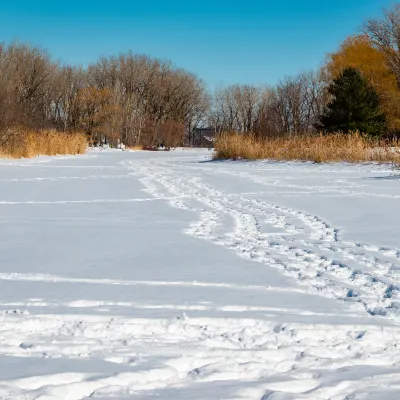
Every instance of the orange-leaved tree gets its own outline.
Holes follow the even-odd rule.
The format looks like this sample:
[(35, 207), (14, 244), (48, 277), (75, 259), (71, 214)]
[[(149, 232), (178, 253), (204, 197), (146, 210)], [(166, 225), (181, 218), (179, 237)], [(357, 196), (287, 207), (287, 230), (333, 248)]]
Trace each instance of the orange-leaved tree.
[(328, 55), (327, 62), (325, 69), (327, 74), (327, 78), (331, 81), (339, 77), (346, 68), (351, 67), (360, 71), (365, 78), (374, 88), (378, 94), (381, 102), (382, 111), (386, 114), (389, 127), (396, 130), (400, 130), (400, 92), (397, 83), (396, 77), (387, 64), (385, 55), (373, 45), (367, 34), (348, 37), (341, 45), (338, 51)]

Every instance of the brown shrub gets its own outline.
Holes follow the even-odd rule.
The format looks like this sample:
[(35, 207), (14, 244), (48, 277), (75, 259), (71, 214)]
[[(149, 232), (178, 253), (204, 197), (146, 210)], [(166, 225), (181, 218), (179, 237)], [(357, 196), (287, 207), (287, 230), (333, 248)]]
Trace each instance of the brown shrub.
[(157, 148), (162, 144), (166, 150), (175, 147), (182, 145), (184, 138), (184, 124), (172, 120), (168, 120), (161, 123), (157, 123), (149, 121), (146, 124), (144, 128), (143, 133), (140, 139), (140, 144), (142, 144), (144, 148), (148, 150), (152, 149), (153, 150)]
[(300, 160), (318, 162), (338, 162), (342, 161), (349, 162), (370, 162), (374, 161), (381, 162), (400, 162), (400, 148), (390, 142), (368, 138), (356, 132), (352, 134), (345, 134), (297, 136), (290, 138), (278, 138), (260, 139), (253, 136), (245, 136), (235, 133), (225, 133), (218, 136), (215, 142), (215, 152), (214, 157), (217, 159), (242, 159), (253, 160), (257, 159), (288, 160)]
[(17, 158), (30, 158), (39, 155), (50, 155), (48, 156), (67, 154), (81, 154), (85, 153), (88, 144), (86, 136), (81, 133), (68, 133), (58, 132), (54, 130), (45, 130), (37, 131), (20, 128), (12, 128), (0, 136), (0, 155), (4, 157)]

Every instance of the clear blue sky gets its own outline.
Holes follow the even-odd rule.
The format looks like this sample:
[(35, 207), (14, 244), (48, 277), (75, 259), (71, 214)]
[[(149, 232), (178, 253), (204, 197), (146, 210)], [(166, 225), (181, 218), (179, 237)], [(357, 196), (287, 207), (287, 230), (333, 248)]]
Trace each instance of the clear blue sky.
[(55, 59), (61, 59), (67, 63), (87, 65), (102, 55), (116, 54), (129, 50), (171, 60), (177, 65), (195, 73), (205, 81), (210, 88), (223, 84), (237, 83), (272, 84), (285, 76), (318, 67), (327, 53), (335, 50), (343, 39), (350, 34), (357, 32), (366, 18), (380, 15), (382, 7), (393, 5), (393, 0), (171, 0), (125, 0), (70, 0), (66, 1), (48, 0), (10, 0), (0, 2), (0, 40), (7, 42), (14, 40), (27, 42), (47, 48)]

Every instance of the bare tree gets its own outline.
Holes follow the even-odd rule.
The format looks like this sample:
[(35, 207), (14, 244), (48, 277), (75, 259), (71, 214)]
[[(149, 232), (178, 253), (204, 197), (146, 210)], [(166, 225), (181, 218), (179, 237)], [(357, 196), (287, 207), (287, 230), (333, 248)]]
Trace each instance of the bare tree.
[[(117, 58), (113, 57), (100, 59), (97, 63), (89, 67), (89, 80), (92, 85), (100, 89), (107, 88), (111, 94), (110, 108), (111, 116), (109, 129), (113, 132), (119, 132), (120, 139), (129, 145), (133, 145), (145, 142), (155, 144), (165, 141), (163, 132), (171, 129), (172, 126), (180, 127), (183, 123), (188, 133), (188, 140), (190, 144), (190, 134), (192, 130), (201, 120), (208, 109), (209, 99), (203, 83), (196, 76), (180, 69), (176, 69), (169, 61), (163, 61), (145, 56), (129, 54), (122, 54)], [(168, 121), (168, 130), (161, 128)], [(171, 137), (169, 132), (167, 137)]]
[(285, 79), (278, 84), (274, 92), (273, 107), (275, 111), (278, 130), (281, 134), (286, 134), (290, 136), (295, 135), (313, 132), (323, 109), (326, 101), (326, 95), (325, 86), (319, 74), (312, 73), (308, 73)]
[(8, 46), (1, 46), (0, 57), (0, 131), (2, 142), (9, 140), (11, 133), (16, 131), (11, 127), (22, 126), (26, 126), (32, 128), (43, 128), (51, 126), (54, 113), (54, 104), (53, 100), (54, 92), (52, 84), (54, 76), (58, 68), (57, 64), (51, 62), (47, 53), (41, 49), (15, 43)]
[(262, 101), (262, 90), (256, 87), (248, 85), (235, 85), (217, 89), (214, 96), (214, 102), (213, 109), (210, 116), (210, 123), (215, 127), (216, 131), (236, 131), (244, 133), (249, 133), (253, 131), (257, 117)]
[(324, 107), (326, 100), (325, 83), (320, 73), (309, 72), (293, 77), (287, 78), (279, 83), (273, 88), (259, 88), (248, 85), (236, 85), (216, 89), (213, 107), (210, 115), (209, 122), (215, 128), (216, 132), (233, 131), (245, 134), (255, 134), (261, 137), (289, 135), (296, 135), (313, 132)]
[(392, 9), (385, 9), (384, 14), (382, 19), (370, 19), (365, 25), (364, 29), (366, 33), (370, 38), (375, 46), (376, 46), (385, 54), (388, 65), (397, 78), (398, 85), (400, 86), (400, 4), (396, 4)]

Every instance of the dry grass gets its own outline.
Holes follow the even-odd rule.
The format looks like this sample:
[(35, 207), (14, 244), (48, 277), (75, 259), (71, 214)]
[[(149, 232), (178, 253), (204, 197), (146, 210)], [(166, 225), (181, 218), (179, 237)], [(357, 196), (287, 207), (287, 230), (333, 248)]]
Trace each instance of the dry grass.
[(144, 146), (139, 144), (138, 145), (128, 146), (126, 147), (130, 150), (140, 151), (144, 149)]
[(58, 155), (64, 155), (81, 154), (85, 153), (88, 144), (86, 136), (81, 133), (66, 133), (49, 130), (34, 131), (15, 128), (7, 132), (6, 139), (0, 147), (0, 156), (11, 158), (31, 158), (40, 155), (47, 155), (51, 156)]
[(227, 133), (219, 136), (215, 142), (215, 153), (214, 157), (217, 159), (242, 159), (253, 160), (257, 159), (288, 160), (298, 160), (318, 162), (338, 162), (342, 161), (349, 162), (389, 162), (400, 163), (400, 149), (391, 143), (369, 139), (357, 133), (349, 134), (338, 134), (323, 136), (299, 136), (291, 138), (281, 138), (259, 139), (252, 136), (245, 136), (235, 133)]

